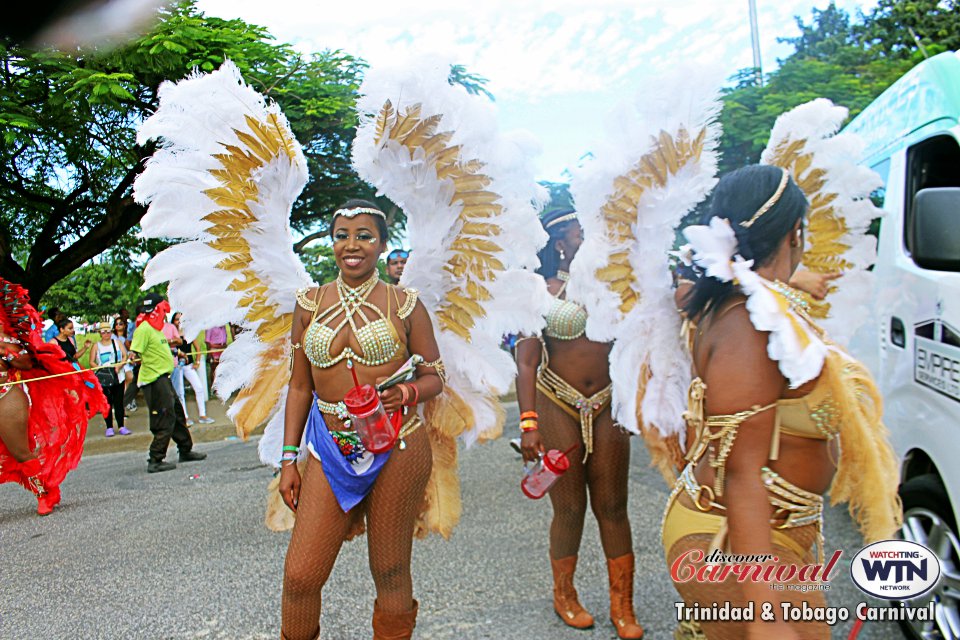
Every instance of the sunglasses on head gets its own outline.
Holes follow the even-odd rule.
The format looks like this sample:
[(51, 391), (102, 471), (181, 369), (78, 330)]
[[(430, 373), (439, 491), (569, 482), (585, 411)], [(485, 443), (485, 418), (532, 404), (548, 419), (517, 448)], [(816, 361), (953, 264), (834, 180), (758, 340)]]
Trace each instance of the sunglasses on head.
[(389, 253), (387, 260), (390, 260), (398, 258), (407, 259), (409, 255), (409, 251), (405, 250), (395, 250)]

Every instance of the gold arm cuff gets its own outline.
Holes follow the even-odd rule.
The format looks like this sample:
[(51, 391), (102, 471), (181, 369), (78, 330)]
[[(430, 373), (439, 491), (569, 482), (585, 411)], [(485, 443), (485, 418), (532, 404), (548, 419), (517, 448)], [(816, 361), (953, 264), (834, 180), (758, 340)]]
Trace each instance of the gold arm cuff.
[(441, 357), (436, 360), (431, 362), (424, 362), (420, 364), (427, 367), (434, 368), (440, 378), (443, 385), (446, 386), (447, 382), (447, 377), (444, 365)]

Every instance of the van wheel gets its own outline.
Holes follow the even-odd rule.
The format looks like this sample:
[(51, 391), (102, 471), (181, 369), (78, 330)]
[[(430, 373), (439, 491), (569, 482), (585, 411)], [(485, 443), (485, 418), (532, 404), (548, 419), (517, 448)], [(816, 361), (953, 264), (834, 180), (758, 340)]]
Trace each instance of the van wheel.
[(903, 504), (904, 521), (899, 534), (901, 538), (924, 545), (938, 555), (942, 570), (941, 580), (936, 587), (916, 599), (891, 604), (895, 606), (927, 607), (931, 601), (935, 602), (935, 621), (901, 621), (901, 628), (909, 638), (931, 640), (937, 639), (956, 640), (960, 637), (960, 545), (957, 534), (957, 528), (946, 491), (939, 477), (930, 473), (910, 479), (902, 485), (899, 492)]

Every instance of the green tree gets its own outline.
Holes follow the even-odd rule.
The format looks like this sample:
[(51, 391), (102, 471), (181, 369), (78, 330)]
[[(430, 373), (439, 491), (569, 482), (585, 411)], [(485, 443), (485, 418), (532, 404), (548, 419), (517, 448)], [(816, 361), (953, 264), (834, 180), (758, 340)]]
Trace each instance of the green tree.
[(324, 284), (333, 280), (337, 277), (338, 269), (335, 262), (333, 250), (331, 246), (319, 242), (315, 242), (303, 248), (299, 255), (308, 273), (313, 281), (318, 284)]
[(79, 316), (89, 323), (114, 314), (122, 307), (134, 308), (133, 302), (142, 296), (139, 287), (142, 280), (138, 271), (131, 271), (120, 265), (108, 263), (95, 263), (85, 265), (52, 286), (45, 294), (44, 301), (45, 305), (58, 307), (70, 316)]
[(855, 29), (858, 38), (872, 53), (916, 61), (943, 51), (960, 49), (960, 3), (956, 0), (879, 0), (876, 6)]
[(239, 21), (203, 16), (191, 2), (182, 2), (162, 11), (162, 19), (149, 33), (121, 47), (78, 55), (52, 51), (35, 51), (0, 41), (0, 276), (25, 284), (36, 301), (54, 284), (105, 250), (143, 256), (152, 248), (132, 235), (145, 210), (132, 199), (131, 187), (154, 147), (135, 145), (135, 128), (158, 107), (158, 88), (163, 80), (179, 80), (195, 70), (212, 71), (228, 58), (235, 62), (249, 83), (276, 100), (286, 112), (309, 160), (311, 179), (291, 216), (294, 228), (309, 228), (349, 196), (368, 195), (371, 190), (350, 170), (349, 145), (355, 120), (354, 105), (363, 63), (337, 50), (302, 58), (289, 45), (276, 44), (266, 29)]
[(469, 72), (464, 65), (455, 64), (451, 66), (448, 81), (451, 85), (461, 85), (470, 95), (481, 95), (487, 98), (491, 101), (495, 101), (495, 97), (486, 87), (488, 79), (483, 76)]
[[(884, 40), (878, 34), (874, 48), (864, 45), (866, 32), (880, 33), (875, 23), (877, 13), (860, 17), (861, 23), (853, 24), (848, 14), (831, 3), (825, 10), (814, 10), (810, 25), (797, 18), (801, 33), (798, 37), (784, 40), (795, 46), (795, 52), (782, 61), (779, 68), (768, 76), (765, 86), (760, 86), (752, 79), (752, 70), (745, 70), (732, 78), (734, 87), (725, 91), (720, 119), (722, 130), (720, 171), (725, 172), (758, 161), (776, 118), (787, 110), (818, 97), (824, 97), (849, 109), (852, 118), (923, 57), (889, 55), (877, 48)], [(911, 3), (889, 0), (888, 4), (906, 5)]]

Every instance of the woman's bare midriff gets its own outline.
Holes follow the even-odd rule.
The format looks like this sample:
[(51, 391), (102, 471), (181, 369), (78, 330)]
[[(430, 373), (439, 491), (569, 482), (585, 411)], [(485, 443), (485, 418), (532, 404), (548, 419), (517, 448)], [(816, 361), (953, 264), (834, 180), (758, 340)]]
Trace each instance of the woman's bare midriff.
[(560, 340), (543, 336), (549, 356), (549, 368), (585, 396), (590, 396), (606, 387), (610, 383), (609, 362), (610, 344), (594, 342), (583, 337), (572, 340)]

